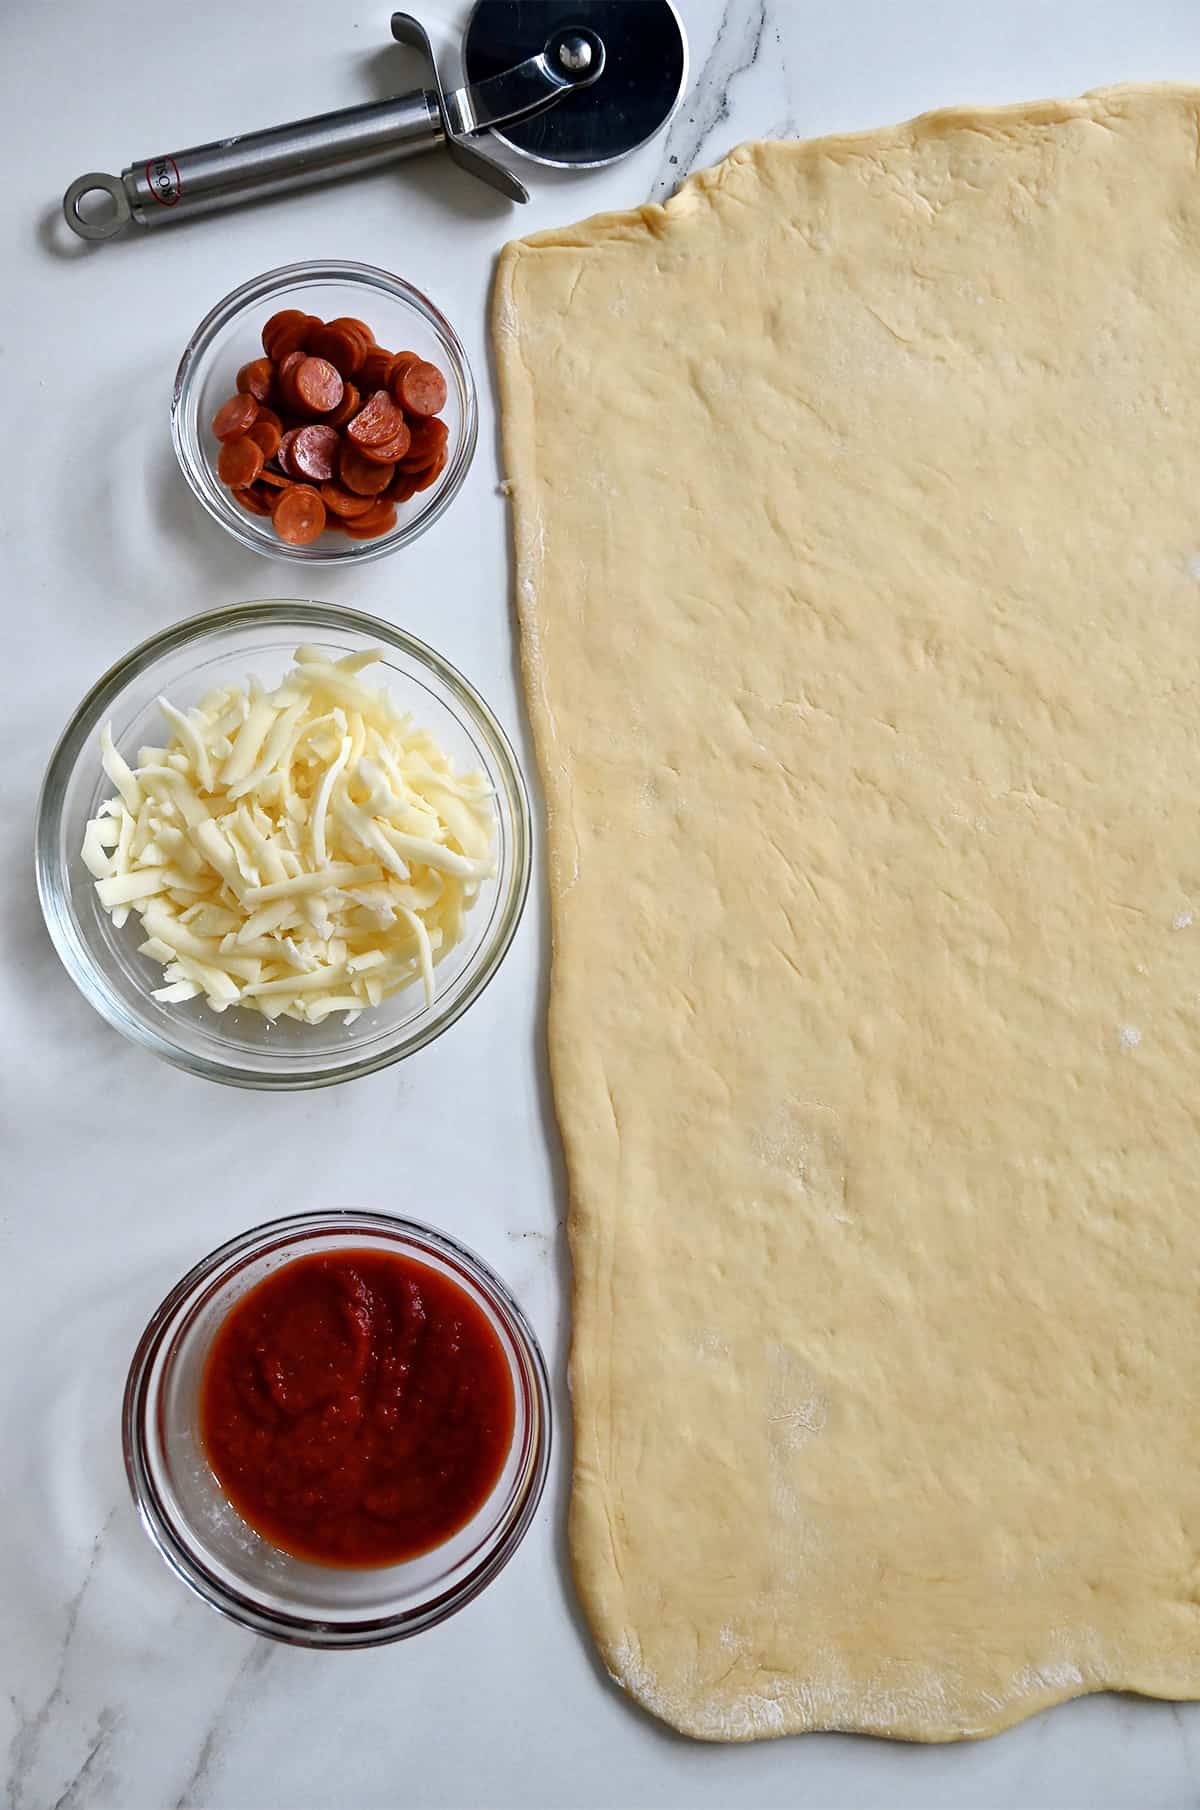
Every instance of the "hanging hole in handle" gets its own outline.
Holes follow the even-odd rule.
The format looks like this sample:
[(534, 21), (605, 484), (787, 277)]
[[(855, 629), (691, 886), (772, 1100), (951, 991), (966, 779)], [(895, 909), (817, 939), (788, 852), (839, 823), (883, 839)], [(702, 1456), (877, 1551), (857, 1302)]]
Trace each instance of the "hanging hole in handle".
[(63, 200), (63, 211), (67, 223), (78, 236), (90, 241), (101, 241), (115, 236), (128, 222), (132, 214), (122, 180), (107, 173), (90, 172), (79, 177), (68, 187)]

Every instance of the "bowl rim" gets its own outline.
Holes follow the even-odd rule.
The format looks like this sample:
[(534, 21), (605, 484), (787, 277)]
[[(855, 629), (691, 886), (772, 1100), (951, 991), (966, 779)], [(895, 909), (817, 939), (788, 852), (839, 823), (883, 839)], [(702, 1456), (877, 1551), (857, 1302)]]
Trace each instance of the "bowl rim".
[[(276, 1218), (235, 1235), (193, 1265), (154, 1309), (138, 1341), (127, 1374), (121, 1413), (122, 1446), (127, 1482), (142, 1525), (167, 1565), (198, 1598), (227, 1619), (287, 1645), (349, 1651), (407, 1639), (444, 1621), (477, 1597), (507, 1564), (523, 1540), (541, 1500), (549, 1470), (553, 1433), (553, 1413), (548, 1368), (533, 1326), (507, 1285), (479, 1255), (444, 1231), (418, 1220), (368, 1209), (334, 1208)], [(484, 1553), (461, 1580), (409, 1610), (340, 1622), (269, 1608), (214, 1576), (189, 1541), (187, 1524), (165, 1513), (146, 1452), (146, 1427), (156, 1412), (171, 1359), (169, 1352), (155, 1379), (154, 1370), (168, 1338), (174, 1339), (205, 1287), (223, 1268), (232, 1276), (256, 1257), (277, 1249), (299, 1251), (309, 1240), (357, 1233), (386, 1238), (418, 1254), (431, 1252), (474, 1282), (497, 1314), (520, 1359), (531, 1427), (529, 1458)]]
[[(333, 1085), (378, 1071), (419, 1051), (455, 1024), (488, 987), (509, 951), (527, 903), (532, 866), (532, 823), (527, 785), (511, 741), (482, 695), (455, 666), (417, 636), (364, 612), (311, 599), (248, 600), (190, 616), (146, 638), (104, 672), (74, 709), (52, 751), (40, 789), (35, 816), (34, 876), (42, 916), (56, 952), (79, 991), (114, 1029), (181, 1069), (209, 1080), (269, 1092), (297, 1091)], [(59, 884), (58, 836), (62, 802), (76, 765), (113, 702), (127, 685), (168, 654), (242, 627), (296, 625), (301, 637), (333, 628), (365, 636), (413, 659), (445, 684), (456, 704), (483, 734), (507, 781), (507, 827), (512, 834), (511, 877), (505, 905), (489, 942), (480, 945), (474, 973), (445, 1011), (424, 1014), (396, 1044), (350, 1061), (298, 1073), (255, 1068), (186, 1051), (117, 1004), (98, 965), (78, 947), (63, 900), (70, 888)]]
[[(351, 260), (315, 259), (278, 266), (238, 285), (212, 306), (190, 335), (175, 372), (170, 413), (171, 438), (178, 466), (191, 492), (209, 516), (241, 545), (265, 558), (277, 558), (312, 568), (348, 567), (383, 556), (412, 543), (437, 521), (459, 493), (473, 461), (478, 439), (478, 396), (471, 364), (461, 337), (437, 305), (414, 284), (381, 267)], [(379, 538), (318, 551), (314, 546), (295, 547), (278, 540), (266, 545), (235, 513), (232, 503), (224, 510), (200, 482), (183, 442), (182, 415), (200, 363), (218, 332), (250, 306), (301, 281), (345, 282), (351, 287), (382, 288), (426, 318), (454, 364), (462, 392), (462, 431), (444, 478), (415, 517)]]

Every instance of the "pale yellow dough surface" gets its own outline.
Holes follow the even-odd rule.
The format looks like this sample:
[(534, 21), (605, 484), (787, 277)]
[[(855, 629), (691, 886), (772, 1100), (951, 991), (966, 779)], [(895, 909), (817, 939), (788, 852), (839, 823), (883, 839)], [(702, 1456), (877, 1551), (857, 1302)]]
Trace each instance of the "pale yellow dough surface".
[(951, 112), (852, 139), (746, 145), (668, 202), (507, 247), (494, 307), (525, 671), (549, 813), (554, 956), (549, 1043), (572, 1196), (575, 1464), (570, 1536), (579, 1591), (606, 1666), (645, 1707), (691, 1735), (731, 1740), (831, 1727), (929, 1740), (990, 1732), (1063, 1698), (1108, 1687), (1181, 1698), (1200, 1694), (1200, 344), (1200, 90), (1153, 87), (983, 113)]

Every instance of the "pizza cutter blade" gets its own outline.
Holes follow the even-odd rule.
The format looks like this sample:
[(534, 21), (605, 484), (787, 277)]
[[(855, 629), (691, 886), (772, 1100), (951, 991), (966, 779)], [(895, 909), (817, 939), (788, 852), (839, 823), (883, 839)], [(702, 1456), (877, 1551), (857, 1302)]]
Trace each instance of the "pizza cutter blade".
[[(508, 0), (478, 0), (465, 45), (468, 83), (450, 91), (443, 86), (428, 35), (412, 14), (392, 14), (392, 36), (425, 56), (430, 86), (411, 93), (131, 162), (119, 176), (90, 171), (70, 184), (62, 202), (67, 223), (78, 236), (94, 242), (112, 238), (130, 224), (152, 227), (368, 170), (442, 146), (458, 164), (516, 202), (528, 200), (528, 191), (517, 176), (482, 147), (488, 133), (541, 162), (579, 168), (608, 163), (634, 149), (665, 124), (679, 99), (686, 74), (686, 44), (671, 0), (567, 0), (561, 4), (508, 4)], [(539, 115), (562, 110), (565, 119), (558, 134), (526, 136)], [(577, 104), (590, 90), (601, 98), (580, 110)], [(103, 211), (95, 212), (95, 195), (104, 197)]]
[(673, 0), (477, 0), (465, 34), (463, 60), (468, 83), (483, 82), (530, 56), (536, 47), (558, 32), (582, 28), (598, 35), (605, 48), (603, 73), (585, 88), (563, 96), (553, 109), (494, 128), (495, 136), (511, 149), (539, 163), (573, 170), (609, 165), (641, 147), (665, 127), (679, 105), (687, 79), (688, 55), (685, 31)]

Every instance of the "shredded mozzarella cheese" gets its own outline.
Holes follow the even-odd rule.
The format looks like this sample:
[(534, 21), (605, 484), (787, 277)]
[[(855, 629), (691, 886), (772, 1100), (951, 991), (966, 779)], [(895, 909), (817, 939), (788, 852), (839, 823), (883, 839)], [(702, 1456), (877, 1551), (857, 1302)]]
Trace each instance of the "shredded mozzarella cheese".
[(101, 734), (101, 765), (116, 791), (86, 826), (81, 854), (102, 905), (119, 927), (133, 909), (142, 921), (141, 953), (161, 966), (165, 980), (152, 997), (168, 1005), (201, 997), (217, 1013), (233, 1005), (317, 1024), (334, 1011), (354, 1017), (419, 979), (432, 1003), (435, 965), (462, 939), (465, 915), (494, 871), (492, 790), (482, 774), (459, 775), (435, 740), (357, 676), (383, 653), (376, 649), (332, 662), (314, 648), (301, 647), (285, 680), (269, 694), (255, 681), (216, 690), (187, 712), (159, 700), (170, 738), (164, 747), (142, 747), (135, 769), (117, 751), (109, 724)]

